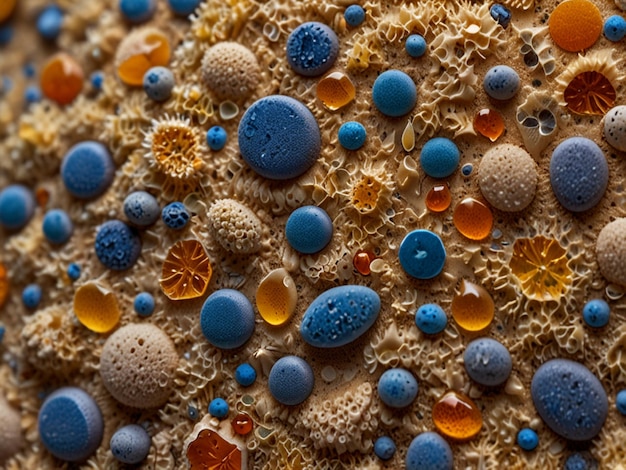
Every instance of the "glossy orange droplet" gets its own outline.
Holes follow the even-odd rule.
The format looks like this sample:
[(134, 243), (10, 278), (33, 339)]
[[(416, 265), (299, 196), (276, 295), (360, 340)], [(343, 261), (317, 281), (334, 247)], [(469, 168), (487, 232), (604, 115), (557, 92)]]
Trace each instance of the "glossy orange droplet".
[(94, 282), (90, 282), (78, 288), (75, 293), (73, 304), (74, 312), (80, 323), (93, 332), (104, 333), (111, 331), (118, 323), (121, 315), (115, 294)]
[(433, 406), (432, 415), (433, 422), (438, 430), (447, 437), (459, 440), (464, 440), (471, 439), (479, 433), (482, 427), (482, 415), (476, 404), (468, 397), (453, 391), (447, 393)]
[(8, 18), (12, 13), (14, 9), (16, 4), (16, 0), (1, 0), (0, 3), (0, 22), (2, 22)]
[(447, 185), (443, 184), (441, 185), (436, 185), (430, 189), (426, 196), (426, 206), (430, 211), (435, 212), (442, 212), (448, 209), (450, 205), (452, 200), (451, 193)]
[(553, 11), (549, 19), (549, 31), (552, 38), (557, 45), (566, 51), (577, 52), (587, 49), (593, 45), (599, 38), (603, 28), (603, 23), (602, 16), (597, 6), (589, 0), (568, 0), (559, 4)]
[(502, 135), (505, 129), (505, 125), (504, 120), (500, 112), (487, 108), (480, 110), (476, 115), (473, 122), (473, 126), (474, 130), (491, 141), (494, 142)]
[(203, 429), (198, 435), (196, 439), (190, 443), (187, 449), (187, 456), (191, 470), (238, 470), (242, 468), (242, 457), (241, 452), (237, 446), (229, 442), (223, 438), (215, 431), (208, 429)]
[(241, 435), (246, 435), (250, 433), (253, 428), (253, 422), (251, 417), (244, 413), (240, 413), (235, 416), (231, 422), (232, 427), (234, 432)]
[(256, 294), (256, 301), (257, 307), (262, 318), (270, 325), (278, 326), (285, 323), (290, 319), (296, 308), (298, 294), (295, 283), (287, 271), (282, 267), (271, 272), (264, 278), (260, 282)]
[(493, 223), (493, 215), (490, 209), (483, 203), (471, 197), (465, 199), (458, 204), (455, 208), (453, 216), (453, 222), (458, 231), (467, 238), (474, 240), (481, 240), (487, 237), (491, 231)]
[(4, 265), (0, 262), (0, 306), (1, 308), (8, 296), (10, 284), (7, 271)]
[(40, 79), (40, 84), (43, 95), (59, 104), (64, 105), (71, 103), (78, 95), (81, 91), (83, 86), (84, 76), (82, 68), (75, 59), (66, 53), (60, 52), (51, 57), (42, 68)]
[(585, 115), (604, 115), (614, 106), (616, 98), (616, 90), (608, 79), (601, 73), (594, 71), (588, 71), (580, 74), (573, 78), (564, 91), (564, 98), (568, 109), (575, 113)]
[(50, 195), (49, 191), (45, 188), (37, 188), (36, 192), (35, 193), (35, 198), (37, 202), (37, 204), (41, 207), (45, 207), (49, 201)]
[(492, 298), (488, 291), (479, 285), (462, 279), (459, 293), (455, 295), (452, 301), (451, 308), (452, 315), (457, 324), (466, 331), (476, 332), (485, 329), (493, 321), (495, 310), (495, 306)]
[(196, 298), (202, 296), (206, 290), (212, 274), (212, 270), (208, 256), (202, 244), (196, 240), (183, 240), (174, 244), (168, 252), (162, 268), (162, 277), (159, 282), (163, 293), (172, 300), (179, 300)]
[(168, 64), (170, 57), (170, 47), (168, 38), (161, 32), (153, 28), (146, 28), (148, 29), (138, 30), (131, 34), (120, 44), (116, 58), (116, 67), (119, 78), (125, 83), (132, 86), (139, 86), (143, 84), (143, 77), (146, 71), (152, 67), (157, 66), (164, 66)]
[(368, 213), (375, 209), (378, 201), (379, 194), (382, 188), (382, 184), (374, 178), (369, 176), (366, 176), (358, 182), (353, 188), (352, 193), (352, 203), (356, 209), (363, 213)]
[(358, 250), (354, 256), (353, 260), (353, 264), (356, 270), (362, 275), (366, 276), (371, 274), (370, 266), (372, 262), (376, 258), (375, 254), (371, 251), (365, 250)]
[(354, 85), (348, 76), (341, 72), (333, 72), (328, 75), (319, 81), (316, 89), (317, 97), (327, 109), (334, 111), (346, 106), (354, 100), (356, 92)]

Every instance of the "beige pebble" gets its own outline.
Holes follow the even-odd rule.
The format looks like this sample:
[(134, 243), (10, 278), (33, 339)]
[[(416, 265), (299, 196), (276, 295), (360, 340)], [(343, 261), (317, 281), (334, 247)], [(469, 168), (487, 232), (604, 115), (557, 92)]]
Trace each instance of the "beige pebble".
[(626, 287), (626, 218), (620, 218), (608, 224), (601, 230), (596, 243), (596, 253), (598, 265), (603, 276), (610, 282)]

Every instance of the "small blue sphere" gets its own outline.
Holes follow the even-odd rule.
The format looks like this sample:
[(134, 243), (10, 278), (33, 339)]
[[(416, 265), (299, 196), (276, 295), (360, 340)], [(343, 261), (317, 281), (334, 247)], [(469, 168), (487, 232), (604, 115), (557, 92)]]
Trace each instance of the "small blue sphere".
[(379, 379), (378, 384), (378, 393), (382, 402), (393, 408), (402, 408), (411, 404), (417, 396), (418, 390), (418, 383), (412, 373), (405, 369), (399, 368), (393, 368), (384, 372)]
[(135, 311), (138, 315), (143, 317), (150, 316), (154, 312), (155, 306), (155, 299), (150, 293), (146, 292), (141, 292), (135, 297), (133, 305)]
[(270, 392), (277, 401), (285, 405), (294, 406), (303, 402), (309, 397), (313, 390), (314, 384), (314, 374), (312, 368), (304, 359), (296, 356), (286, 356), (279, 359), (271, 368), (268, 380), (268, 384)]
[(141, 251), (141, 240), (135, 229), (118, 220), (110, 220), (101, 225), (97, 232), (95, 242), (95, 251), (98, 258), (103, 265), (109, 269), (116, 270), (125, 270), (130, 268), (136, 263)]
[(415, 318), (416, 325), (424, 334), (437, 334), (444, 330), (447, 324), (447, 317), (443, 309), (438, 304), (424, 304), (418, 308)]
[(93, 72), (90, 76), (91, 87), (92, 86), (94, 90), (101, 91), (104, 80), (104, 72), (100, 70), (98, 70)]
[(194, 12), (199, 5), (202, 0), (168, 0), (169, 5), (174, 14), (181, 16), (187, 16)]
[(161, 214), (162, 219), (165, 225), (170, 229), (179, 230), (183, 229), (187, 224), (190, 218), (190, 215), (185, 206), (180, 202), (172, 202), (164, 207)]
[(339, 41), (337, 35), (331, 28), (324, 24), (317, 22), (306, 22), (295, 28), (288, 37), (286, 46), (287, 60), (292, 69), (298, 74), (309, 77), (313, 77), (321, 75), (330, 69), (333, 65), (337, 57), (339, 50)]
[(143, 87), (146, 94), (152, 101), (161, 102), (168, 100), (170, 97), (175, 84), (175, 79), (173, 73), (169, 68), (161, 66), (155, 66), (146, 71), (143, 77)]
[(471, 175), (473, 171), (473, 165), (471, 164), (465, 164), (461, 169), (463, 176), (467, 177)]
[(366, 14), (364, 8), (357, 4), (354, 4), (347, 7), (344, 13), (344, 18), (348, 26), (352, 27), (356, 27), (360, 25), (365, 19)]
[(72, 234), (73, 230), (73, 224), (68, 214), (64, 211), (60, 209), (51, 209), (45, 215), (43, 221), (42, 228), (44, 235), (49, 242), (53, 244), (62, 244), (68, 241)]
[(132, 465), (140, 463), (146, 458), (150, 450), (151, 444), (151, 438), (143, 427), (135, 424), (131, 424), (118, 429), (111, 438), (110, 443), (110, 448), (113, 455), (119, 462)]
[(5, 334), (6, 328), (4, 326), (0, 326), (0, 345), (1, 345)]
[(245, 295), (235, 289), (221, 289), (212, 293), (206, 300), (201, 310), (200, 321), (202, 333), (213, 346), (223, 349), (235, 349), (246, 343), (253, 334), (255, 323), (255, 315), (252, 305)]
[(417, 101), (417, 91), (416, 86), (410, 76), (403, 72), (398, 70), (388, 70), (379, 75), (375, 81), (372, 90), (372, 97), (374, 104), (379, 111), (383, 114), (390, 117), (398, 117), (403, 116), (410, 112), (414, 107)]
[(626, 389), (622, 389), (617, 393), (616, 398), (616, 407), (619, 413), (626, 416)]
[(510, 23), (512, 15), (510, 10), (503, 5), (499, 4), (494, 4), (490, 9), (490, 14), (495, 21), (499, 24), (505, 29), (507, 28)]
[(103, 194), (112, 182), (115, 174), (115, 165), (107, 148), (99, 142), (91, 141), (84, 141), (73, 146), (64, 157), (61, 167), (61, 176), (64, 184), (69, 193), (78, 199), (89, 199), (97, 197)]
[(338, 135), (339, 142), (341, 146), (348, 150), (357, 150), (363, 146), (366, 140), (366, 129), (361, 123), (354, 121), (350, 121), (343, 124), (342, 125), (339, 130)]
[(153, 224), (158, 220), (161, 210), (158, 202), (154, 196), (144, 191), (136, 191), (129, 194), (124, 200), (123, 209), (128, 221), (137, 226), (144, 228)]
[(496, 100), (500, 100), (502, 101), (512, 99), (517, 93), (520, 86), (520, 78), (516, 71), (510, 67), (505, 65), (497, 65), (488, 70), (484, 77), (483, 84), (484, 89), (488, 96)]
[(145, 22), (151, 19), (156, 9), (156, 0), (120, 0), (119, 5), (120, 11), (126, 20), (132, 23), (140, 23)]
[(538, 446), (539, 442), (539, 438), (537, 432), (530, 428), (523, 428), (518, 432), (517, 437), (517, 442), (518, 446), (524, 450), (528, 451), (532, 451)]
[(598, 328), (604, 327), (608, 324), (610, 315), (610, 308), (607, 302), (602, 299), (594, 299), (587, 302), (583, 308), (583, 318), (586, 324), (591, 327)]
[(63, 20), (63, 12), (57, 5), (49, 5), (42, 10), (37, 19), (37, 29), (40, 35), (43, 39), (52, 41), (57, 39), (61, 31)]
[(425, 40), (423, 36), (418, 34), (411, 34), (407, 39), (405, 43), (405, 50), (411, 57), (416, 58), (422, 57), (426, 53), (427, 45)]
[(445, 178), (453, 174), (459, 165), (460, 157), (460, 151), (454, 142), (448, 138), (440, 137), (436, 137), (427, 141), (423, 147), (420, 156), (420, 163), (425, 173), (429, 176), (435, 178)]
[(384, 461), (389, 460), (392, 458), (396, 451), (396, 445), (394, 441), (388, 436), (381, 436), (375, 441), (374, 446), (374, 452), (377, 457)]
[(210, 402), (208, 410), (211, 415), (219, 419), (223, 418), (227, 415), (229, 411), (229, 407), (227, 402), (222, 398), (215, 398)]
[(622, 16), (616, 15), (608, 17), (604, 24), (603, 30), (605, 37), (609, 40), (613, 42), (617, 42), (622, 40), (626, 34), (626, 20)]
[(72, 263), (68, 266), (67, 270), (67, 274), (69, 278), (73, 281), (77, 280), (80, 276), (81, 272), (81, 266), (76, 263)]
[(499, 342), (491, 338), (479, 338), (470, 342), (467, 347), (464, 354), (464, 363), (466, 371), (472, 380), (484, 386), (498, 386), (507, 381), (512, 369), (512, 360), (509, 352), (507, 348)]
[(223, 127), (219, 126), (212, 126), (207, 132), (206, 136), (206, 140), (207, 144), (211, 150), (216, 151), (223, 149), (227, 141), (227, 132)]
[(22, 294), (22, 301), (25, 307), (29, 309), (33, 309), (37, 308), (42, 298), (42, 291), (41, 287), (37, 284), (29, 284), (23, 289)]
[(452, 451), (448, 443), (438, 434), (434, 432), (425, 432), (415, 437), (409, 446), (407, 450), (405, 465), (405, 470), (453, 470), (454, 464)]
[(325, 210), (316, 206), (302, 206), (291, 213), (287, 221), (285, 232), (287, 240), (290, 246), (299, 252), (305, 254), (313, 254), (318, 252), (325, 248), (331, 241), (333, 233), (333, 225), (330, 217)]
[(250, 386), (256, 381), (257, 375), (256, 371), (249, 363), (245, 363), (240, 365), (236, 368), (235, 375), (236, 380), (241, 386), (246, 387)]
[(41, 101), (42, 95), (40, 88), (36, 85), (30, 85), (25, 88), (24, 94), (24, 99), (27, 104), (36, 103)]
[(25, 226), (31, 218), (34, 212), (35, 206), (35, 200), (31, 191), (24, 186), (16, 184), (5, 187), (0, 193), (0, 226), (10, 230), (18, 230)]

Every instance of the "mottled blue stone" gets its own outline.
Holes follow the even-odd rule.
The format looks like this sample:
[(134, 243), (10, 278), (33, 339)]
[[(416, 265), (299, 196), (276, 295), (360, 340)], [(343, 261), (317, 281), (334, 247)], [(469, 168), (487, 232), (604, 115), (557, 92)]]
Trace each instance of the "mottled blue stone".
[(128, 464), (137, 464), (145, 460), (150, 450), (151, 444), (151, 438), (142, 426), (135, 424), (131, 424), (118, 429), (113, 435), (110, 441), (110, 448), (113, 455), (118, 461)]
[(403, 408), (411, 404), (417, 396), (418, 390), (418, 384), (416, 379), (408, 370), (400, 368), (394, 368), (386, 371), (382, 374), (378, 382), (378, 393), (381, 400), (388, 406), (394, 408)]
[(497, 386), (503, 384), (508, 378), (512, 369), (512, 362), (510, 354), (506, 347), (499, 342), (490, 338), (480, 338), (473, 341), (468, 345), (464, 354), (464, 360), (465, 368), (469, 376), (476, 382), (485, 386)]
[(405, 470), (453, 470), (453, 453), (448, 443), (438, 434), (434, 432), (424, 432), (413, 439), (407, 450)]
[(333, 65), (337, 57), (339, 50), (339, 41), (337, 36), (331, 28), (324, 24), (317, 22), (306, 22), (294, 29), (288, 38), (286, 48), (287, 61), (295, 72), (304, 76), (311, 77), (319, 76), (329, 70)]

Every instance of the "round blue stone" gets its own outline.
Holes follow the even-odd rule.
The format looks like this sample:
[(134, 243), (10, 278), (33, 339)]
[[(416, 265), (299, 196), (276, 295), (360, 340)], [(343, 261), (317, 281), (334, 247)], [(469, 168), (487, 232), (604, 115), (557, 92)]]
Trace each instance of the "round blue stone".
[(433, 278), (440, 274), (443, 268), (446, 258), (446, 252), (441, 238), (436, 234), (428, 230), (418, 229), (407, 234), (404, 238), (400, 245), (399, 254), (399, 261), (406, 273), (415, 278), (424, 280)]
[(444, 330), (447, 324), (447, 317), (443, 309), (438, 304), (424, 304), (418, 308), (415, 318), (416, 325), (424, 334), (437, 334)]
[(168, 0), (168, 3), (171, 9), (176, 15), (183, 16), (187, 16), (194, 12), (199, 5), (202, 0)]
[(391, 408), (403, 408), (411, 404), (416, 398), (418, 391), (418, 384), (416, 379), (408, 370), (400, 368), (393, 368), (384, 372), (379, 379), (378, 384), (378, 393), (381, 401)]
[(454, 142), (449, 139), (442, 137), (438, 137), (428, 140), (424, 145), (420, 154), (420, 163), (425, 173), (429, 176), (435, 178), (444, 178), (452, 175), (459, 165), (460, 157), (460, 153), (458, 148)]
[(505, 65), (497, 65), (488, 70), (484, 77), (483, 84), (484, 89), (488, 96), (497, 100), (508, 100), (514, 97), (518, 91), (520, 86), (520, 78), (516, 71), (510, 67)]
[(102, 89), (102, 87), (104, 80), (104, 72), (100, 70), (96, 70), (98, 71), (95, 71), (90, 75), (90, 79), (91, 85), (93, 89), (98, 91)]
[(390, 117), (399, 117), (407, 114), (413, 109), (417, 101), (417, 91), (416, 86), (410, 76), (403, 72), (398, 70), (388, 70), (379, 75), (375, 81), (372, 90), (372, 97), (374, 104), (379, 111), (383, 114)]
[(37, 308), (42, 298), (42, 291), (41, 287), (37, 284), (29, 284), (23, 289), (22, 294), (22, 301), (25, 307), (32, 309)]
[(139, 257), (141, 250), (141, 241), (135, 229), (118, 220), (110, 220), (101, 225), (96, 235), (95, 246), (96, 255), (102, 264), (109, 269), (116, 270), (126, 270), (133, 266)]
[(357, 150), (363, 146), (366, 140), (366, 129), (361, 123), (354, 121), (350, 121), (341, 125), (338, 134), (339, 144), (347, 150)]
[(162, 219), (165, 225), (170, 229), (179, 230), (183, 229), (187, 224), (190, 218), (190, 215), (185, 206), (180, 202), (172, 202), (164, 207), (161, 214)]
[(308, 363), (303, 359), (296, 356), (286, 356), (279, 359), (271, 368), (268, 380), (268, 384), (270, 392), (275, 399), (282, 404), (292, 406), (297, 405), (305, 401), (311, 395), (314, 385), (314, 374), (312, 369)]
[(41, 101), (42, 95), (41, 91), (39, 87), (35, 85), (29, 85), (24, 92), (24, 99), (28, 104), (32, 103), (36, 103)]
[(241, 292), (231, 289), (220, 289), (210, 295), (206, 300), (201, 310), (200, 324), (204, 336), (214, 346), (224, 349), (235, 349), (246, 343), (253, 333), (255, 322), (254, 310), (249, 300)]
[(119, 7), (122, 14), (126, 20), (132, 23), (141, 23), (149, 20), (153, 15), (156, 9), (156, 0), (119, 0)]
[(360, 25), (365, 19), (366, 13), (362, 6), (354, 4), (347, 7), (344, 13), (344, 18), (348, 26), (352, 27), (356, 27)]
[(384, 461), (389, 460), (392, 458), (396, 451), (396, 446), (394, 441), (388, 436), (381, 436), (375, 441), (374, 446), (374, 452), (377, 457)]
[(53, 244), (62, 244), (68, 241), (72, 234), (73, 230), (73, 224), (68, 214), (64, 211), (60, 209), (52, 209), (47, 212), (43, 219), (42, 228), (44, 235), (49, 242)]
[(405, 465), (405, 470), (453, 470), (454, 464), (452, 451), (448, 443), (438, 434), (434, 432), (425, 432), (415, 437), (409, 446), (407, 450)]
[(37, 19), (37, 30), (43, 39), (54, 41), (59, 35), (61, 31), (63, 20), (63, 11), (55, 5), (49, 5), (42, 10)]
[(173, 73), (169, 68), (161, 66), (155, 66), (146, 71), (143, 78), (143, 88), (147, 96), (152, 100), (158, 102), (162, 102), (168, 100), (170, 97), (175, 84), (175, 79)]
[(337, 57), (339, 49), (339, 41), (337, 36), (333, 30), (324, 24), (317, 22), (307, 22), (302, 24), (292, 31), (287, 40), (286, 50), (287, 60), (291, 67), (296, 73), (309, 77), (313, 77), (321, 75), (330, 69), (334, 63)]
[(507, 348), (499, 342), (490, 338), (480, 338), (473, 341), (468, 345), (464, 354), (464, 360), (465, 368), (469, 376), (476, 382), (485, 386), (497, 386), (503, 384), (508, 378), (512, 369), (512, 362), (510, 354)]
[(528, 451), (532, 451), (538, 446), (539, 442), (539, 438), (537, 434), (533, 429), (527, 428), (523, 428), (518, 432), (517, 437), (517, 442), (518, 446), (524, 450)]
[(154, 312), (155, 306), (155, 299), (150, 293), (146, 292), (142, 292), (135, 297), (133, 305), (135, 312), (142, 317), (149, 316)]
[(604, 24), (603, 31), (606, 38), (613, 42), (617, 42), (622, 40), (626, 34), (626, 20), (622, 16), (616, 15), (608, 17)]
[(158, 220), (161, 210), (158, 202), (154, 196), (144, 191), (135, 191), (127, 196), (124, 201), (123, 208), (127, 219), (133, 224), (139, 227), (146, 227), (152, 225)]
[(74, 145), (64, 157), (61, 167), (61, 177), (68, 192), (79, 199), (90, 199), (101, 195), (109, 187), (113, 180), (115, 172), (114, 164), (110, 154), (106, 147), (96, 141), (86, 141)]
[(219, 419), (223, 418), (227, 415), (229, 411), (229, 407), (227, 402), (222, 398), (215, 398), (210, 402), (208, 410), (211, 415)]
[(461, 170), (463, 176), (470, 176), (473, 170), (473, 165), (471, 164), (464, 164)]
[(333, 225), (330, 217), (325, 210), (316, 206), (303, 206), (293, 211), (289, 217), (286, 224), (285, 233), (287, 240), (290, 246), (301, 253), (308, 254), (313, 254), (319, 252), (329, 244), (332, 238), (333, 232)]
[(616, 407), (619, 413), (623, 415), (626, 415), (626, 389), (622, 389), (617, 393), (616, 398)]
[(423, 36), (418, 34), (412, 34), (406, 39), (405, 46), (406, 51), (411, 57), (416, 58), (422, 57), (426, 52), (427, 44)]
[(118, 429), (111, 438), (110, 443), (110, 448), (113, 455), (119, 462), (132, 465), (140, 463), (146, 458), (150, 450), (151, 444), (151, 438), (143, 427), (135, 424), (131, 424)]
[(583, 318), (586, 324), (595, 328), (600, 328), (605, 326), (608, 324), (610, 315), (610, 308), (607, 302), (602, 299), (594, 299), (587, 302), (583, 308)]
[(227, 139), (227, 133), (223, 127), (219, 126), (212, 126), (207, 132), (206, 136), (206, 140), (207, 144), (211, 150), (216, 151), (223, 149), (226, 143)]
[(235, 375), (236, 380), (241, 386), (246, 387), (250, 386), (256, 381), (257, 375), (256, 371), (249, 363), (245, 363), (240, 365), (236, 368)]
[(80, 276), (81, 272), (81, 266), (76, 263), (72, 263), (68, 266), (67, 270), (67, 274), (69, 278), (73, 281), (77, 280)]
[(10, 230), (16, 230), (25, 226), (29, 221), (34, 213), (35, 203), (34, 197), (31, 191), (24, 186), (16, 184), (5, 187), (0, 193), (0, 226)]

